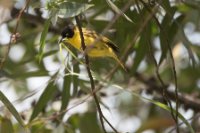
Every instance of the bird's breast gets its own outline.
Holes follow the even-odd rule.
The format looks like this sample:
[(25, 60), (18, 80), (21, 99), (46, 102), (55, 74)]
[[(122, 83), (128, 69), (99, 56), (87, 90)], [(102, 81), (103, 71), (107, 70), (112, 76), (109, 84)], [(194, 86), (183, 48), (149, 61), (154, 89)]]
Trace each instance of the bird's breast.
[[(101, 57), (110, 56), (114, 55), (112, 53), (112, 49), (107, 47), (104, 43), (99, 40), (96, 40), (95, 38), (87, 36), (84, 36), (84, 42), (86, 46), (86, 50), (88, 55), (91, 57)], [(69, 43), (74, 47), (80, 51), (82, 51), (81, 45), (81, 41), (80, 37), (77, 32), (77, 34), (75, 34), (73, 38), (69, 39), (68, 38), (68, 43)]]

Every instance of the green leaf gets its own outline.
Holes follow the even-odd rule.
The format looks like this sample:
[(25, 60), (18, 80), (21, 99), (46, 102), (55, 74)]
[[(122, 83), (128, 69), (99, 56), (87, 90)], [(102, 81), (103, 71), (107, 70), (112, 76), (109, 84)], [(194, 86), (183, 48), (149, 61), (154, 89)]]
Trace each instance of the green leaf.
[(164, 1), (160, 3), (163, 8), (167, 11), (170, 11), (171, 10), (170, 1), (166, 0), (167, 1)]
[[(73, 89), (72, 97), (73, 96), (77, 96), (78, 89), (79, 83), (79, 81), (78, 76), (72, 75)], [(80, 73), (79, 64), (77, 63), (76, 62), (73, 66), (73, 72), (76, 73)], [(75, 55), (78, 56), (76, 52), (75, 51)]]
[(20, 125), (24, 127), (25, 125), (20, 115), (17, 111), (13, 105), (1, 91), (0, 92), (0, 101), (2, 101), (2, 102), (7, 108), (19, 123)]
[(61, 18), (67, 18), (76, 16), (84, 12), (89, 9), (89, 8), (93, 6), (92, 4), (79, 3), (73, 2), (65, 2), (61, 4), (60, 4), (58, 13), (57, 15)]
[(137, 131), (134, 132), (136, 133), (140, 133), (146, 131), (144, 130), (154, 129), (156, 131), (157, 129), (157, 131), (159, 130), (166, 129), (170, 127), (174, 126), (174, 120), (169, 117), (156, 117), (154, 118), (148, 118), (147, 120), (143, 121), (140, 127)]
[(184, 13), (189, 12), (191, 8), (187, 5), (186, 4), (182, 4), (177, 7), (177, 8), (179, 12), (183, 12)]
[(171, 8), (170, 13), (170, 14), (167, 13), (164, 17), (164, 18), (161, 24), (161, 27), (158, 28), (163, 28), (159, 30), (161, 31), (160, 35), (160, 44), (162, 52), (161, 55), (159, 62), (160, 65), (162, 62), (166, 57), (168, 50), (169, 50), (168, 45), (171, 45), (169, 44), (168, 44), (170, 40), (169, 39), (169, 30), (171, 26), (171, 23), (173, 19), (174, 13), (175, 15), (176, 10), (175, 8)]
[(146, 29), (146, 31), (145, 29), (141, 36), (140, 41), (138, 45), (138, 47), (136, 47), (136, 54), (134, 60), (133, 69), (132, 67), (131, 72), (135, 73), (135, 72), (140, 64), (144, 58), (146, 54), (148, 51), (148, 47), (147, 43), (148, 45), (148, 40), (150, 39), (151, 33), (150, 25), (148, 25)]
[(61, 98), (62, 103), (60, 111), (62, 111), (62, 110), (66, 109), (67, 106), (69, 102), (70, 96), (70, 92), (71, 78), (70, 76), (65, 75), (63, 84), (62, 93), (62, 100)]
[(48, 20), (46, 20), (43, 31), (42, 32), (40, 39), (40, 45), (38, 57), (39, 58), (39, 62), (40, 62), (43, 56), (44, 53), (43, 50), (44, 52), (45, 42), (48, 31), (51, 21), (51, 17), (49, 17)]
[(58, 13), (58, 9), (51, 9), (50, 15), (51, 17), (51, 22), (53, 26), (55, 26), (57, 22), (58, 18), (57, 13)]
[(0, 122), (0, 128), (1, 126), (0, 131), (0, 133), (14, 133), (13, 125), (12, 124), (10, 119), (6, 118), (2, 118)]
[(34, 121), (36, 122), (31, 123), (30, 128), (30, 133), (51, 133), (52, 131), (52, 129), (50, 129), (47, 127), (46, 126), (46, 122), (45, 121), (40, 119), (41, 120)]
[(40, 71), (33, 71), (27, 72), (23, 72), (15, 74), (12, 75), (13, 78), (23, 79), (31, 77), (37, 77), (44, 76), (48, 76), (48, 72), (39, 70)]
[[(144, 97), (138, 96), (144, 100), (146, 100), (158, 106), (163, 109), (168, 111), (171, 112), (171, 108), (168, 106), (164, 104), (150, 99)], [(181, 113), (178, 112), (178, 118), (182, 120), (187, 126), (189, 129), (191, 133), (195, 133), (192, 127), (189, 123), (184, 117)], [(172, 109), (174, 110), (172, 110), (175, 115), (176, 111), (177, 110)]]
[(117, 13), (122, 15), (122, 16), (130, 22), (133, 23), (133, 21), (124, 13), (110, 0), (106, 0), (106, 1), (111, 8)]
[(199, 59), (200, 59), (200, 46), (198, 45), (191, 45), (191, 47), (192, 51), (196, 54)]
[(66, 45), (62, 42), (58, 45), (60, 45), (60, 53), (62, 53), (62, 47), (63, 47), (69, 52), (72, 57), (76, 59), (76, 61), (77, 61), (81, 64), (85, 64), (79, 59), (78, 58)]
[[(146, 101), (150, 102), (159, 107), (165, 110), (170, 112), (171, 114), (171, 108), (168, 106), (160, 102), (158, 102), (154, 100), (143, 97), (140, 95), (134, 92), (128, 91), (132, 93), (131, 94), (145, 101)], [(187, 126), (189, 129), (191, 133), (195, 133), (194, 130), (190, 124), (184, 117), (181, 113), (178, 112), (178, 118), (182, 120)], [(118, 85), (113, 85), (113, 86), (122, 90), (124, 90), (123, 87), (122, 87)], [(176, 111), (175, 108), (174, 110), (173, 108), (172, 110), (175, 115)]]
[(72, 126), (74, 129), (79, 128), (80, 122), (80, 115), (78, 114), (74, 114), (70, 116), (66, 123), (69, 123), (71, 126), (72, 124)]
[[(36, 117), (37, 117), (40, 112), (41, 112), (48, 102), (52, 97), (56, 90), (57, 89), (56, 86), (52, 80), (47, 86), (42, 94), (39, 99), (35, 106), (32, 114), (30, 120), (31, 121)], [(54, 79), (53, 77), (54, 77), (58, 74), (57, 73), (52, 77), (52, 79)]]
[(183, 29), (184, 29), (182, 25), (179, 24), (183, 21), (183, 17), (186, 18), (183, 16), (181, 16), (179, 17), (175, 20), (175, 22), (178, 26), (180, 30), (180, 35), (181, 33), (180, 37), (181, 35), (181, 39), (183, 43), (183, 44), (187, 50), (188, 52), (189, 57), (192, 61), (192, 65), (195, 65), (195, 60), (193, 52), (191, 49), (191, 48), (193, 45), (191, 41), (189, 41)]
[[(79, 125), (80, 129), (80, 132), (83, 133), (101, 133), (100, 127), (99, 127), (97, 119), (96, 113), (95, 111), (93, 112), (88, 112), (81, 116), (80, 121), (80, 127)], [(92, 121), (92, 125), (91, 127), (91, 123)]]

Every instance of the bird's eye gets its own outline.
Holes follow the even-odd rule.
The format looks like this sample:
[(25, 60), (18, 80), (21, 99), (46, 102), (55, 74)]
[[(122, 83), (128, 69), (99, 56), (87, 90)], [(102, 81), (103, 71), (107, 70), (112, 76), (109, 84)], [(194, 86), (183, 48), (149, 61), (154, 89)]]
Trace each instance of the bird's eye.
[(68, 37), (66, 38), (72, 38), (74, 34), (74, 32), (72, 28), (71, 27), (68, 27), (64, 28), (64, 29), (61, 34), (62, 38)]

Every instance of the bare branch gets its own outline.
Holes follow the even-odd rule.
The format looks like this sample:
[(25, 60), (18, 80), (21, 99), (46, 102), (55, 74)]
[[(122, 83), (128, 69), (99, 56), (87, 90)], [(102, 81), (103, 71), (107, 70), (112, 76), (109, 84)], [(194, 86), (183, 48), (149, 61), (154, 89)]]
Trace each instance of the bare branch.
[[(103, 118), (106, 121), (113, 130), (115, 133), (119, 133), (117, 131), (112, 125), (104, 116), (101, 109), (96, 93), (94, 92), (95, 88), (94, 80), (91, 73), (90, 66), (89, 58), (86, 52), (85, 55), (85, 61), (88, 74), (88, 75), (90, 79), (91, 86), (93, 97), (95, 101), (99, 115), (100, 121), (103, 129), (105, 133), (106, 133), (106, 131), (104, 125)], [(77, 25), (79, 30), (81, 41), (81, 45), (83, 52), (86, 48), (86, 44), (85, 46), (84, 38), (81, 26), (81, 23), (78, 17), (78, 16), (75, 17)]]
[(10, 37), (10, 42), (9, 40), (8, 48), (3, 59), (1, 60), (0, 61), (0, 71), (2, 69), (4, 64), (5, 64), (7, 58), (10, 50), (11, 48), (11, 46), (14, 42), (15, 44), (17, 40), (20, 36), (19, 32), (18, 34), (17, 31), (19, 24), (20, 19), (23, 13), (27, 8), (30, 1), (31, 0), (26, 0), (26, 2), (25, 6), (21, 9), (17, 18), (17, 23), (13, 32)]

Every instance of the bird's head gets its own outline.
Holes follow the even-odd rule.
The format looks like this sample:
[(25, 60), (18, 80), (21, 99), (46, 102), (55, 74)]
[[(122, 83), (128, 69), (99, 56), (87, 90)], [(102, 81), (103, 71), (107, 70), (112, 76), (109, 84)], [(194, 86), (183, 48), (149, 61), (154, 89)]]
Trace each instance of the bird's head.
[(67, 42), (66, 41), (74, 36), (74, 32), (75, 26), (71, 24), (69, 25), (63, 29), (62, 33), (61, 34), (61, 38), (59, 42), (59, 43), (63, 42)]

